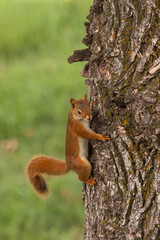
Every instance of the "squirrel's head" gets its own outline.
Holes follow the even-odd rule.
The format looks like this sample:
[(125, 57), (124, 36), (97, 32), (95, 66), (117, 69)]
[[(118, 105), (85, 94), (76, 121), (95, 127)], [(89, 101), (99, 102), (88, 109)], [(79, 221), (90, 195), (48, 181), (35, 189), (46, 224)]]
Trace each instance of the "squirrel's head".
[(85, 94), (84, 98), (80, 100), (76, 100), (72, 98), (70, 100), (71, 106), (71, 110), (72, 114), (75, 119), (80, 121), (81, 120), (90, 121), (92, 118), (92, 109), (91, 111), (92, 106), (92, 102), (89, 103), (87, 99), (87, 94)]

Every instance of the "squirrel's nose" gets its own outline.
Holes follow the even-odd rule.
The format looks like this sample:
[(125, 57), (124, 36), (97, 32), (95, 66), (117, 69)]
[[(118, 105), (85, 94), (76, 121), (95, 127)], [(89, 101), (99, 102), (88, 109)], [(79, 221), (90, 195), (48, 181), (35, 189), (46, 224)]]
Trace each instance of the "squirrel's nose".
[(92, 115), (87, 115), (86, 118), (87, 120), (91, 120), (92, 119)]

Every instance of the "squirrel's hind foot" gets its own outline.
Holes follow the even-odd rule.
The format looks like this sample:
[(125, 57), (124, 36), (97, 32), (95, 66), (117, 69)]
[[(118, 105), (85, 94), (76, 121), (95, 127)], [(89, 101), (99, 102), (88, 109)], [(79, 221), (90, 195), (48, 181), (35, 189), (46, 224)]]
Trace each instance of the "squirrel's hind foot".
[(84, 182), (92, 186), (96, 184), (96, 182), (93, 177), (92, 175), (88, 180), (87, 180)]

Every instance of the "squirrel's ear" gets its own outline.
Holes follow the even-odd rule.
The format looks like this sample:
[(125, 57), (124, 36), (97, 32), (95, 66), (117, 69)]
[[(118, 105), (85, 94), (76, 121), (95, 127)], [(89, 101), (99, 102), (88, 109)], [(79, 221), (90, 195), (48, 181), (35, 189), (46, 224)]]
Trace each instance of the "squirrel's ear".
[(87, 101), (87, 94), (85, 93), (83, 100)]
[(71, 97), (70, 102), (71, 103), (73, 110), (76, 104), (76, 100), (72, 98)]
[(91, 109), (93, 105), (93, 101), (90, 101), (90, 107)]

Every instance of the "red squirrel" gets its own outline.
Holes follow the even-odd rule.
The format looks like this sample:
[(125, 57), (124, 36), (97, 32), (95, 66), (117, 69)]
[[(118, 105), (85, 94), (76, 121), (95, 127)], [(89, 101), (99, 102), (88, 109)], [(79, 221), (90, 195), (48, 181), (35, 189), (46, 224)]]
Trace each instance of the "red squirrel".
[(103, 141), (110, 140), (110, 137), (108, 136), (95, 133), (89, 126), (90, 122), (92, 118), (92, 102), (89, 103), (87, 99), (87, 95), (85, 94), (84, 98), (80, 100), (76, 100), (72, 98), (70, 100), (71, 105), (68, 117), (65, 152), (66, 162), (49, 156), (41, 155), (34, 156), (28, 164), (26, 168), (28, 179), (36, 193), (43, 198), (47, 197), (48, 193), (48, 188), (45, 180), (42, 175), (62, 175), (67, 173), (71, 170), (75, 171), (78, 175), (80, 181), (84, 182), (90, 185), (94, 185), (96, 183), (91, 174), (91, 165), (88, 159), (88, 139), (97, 139)]

